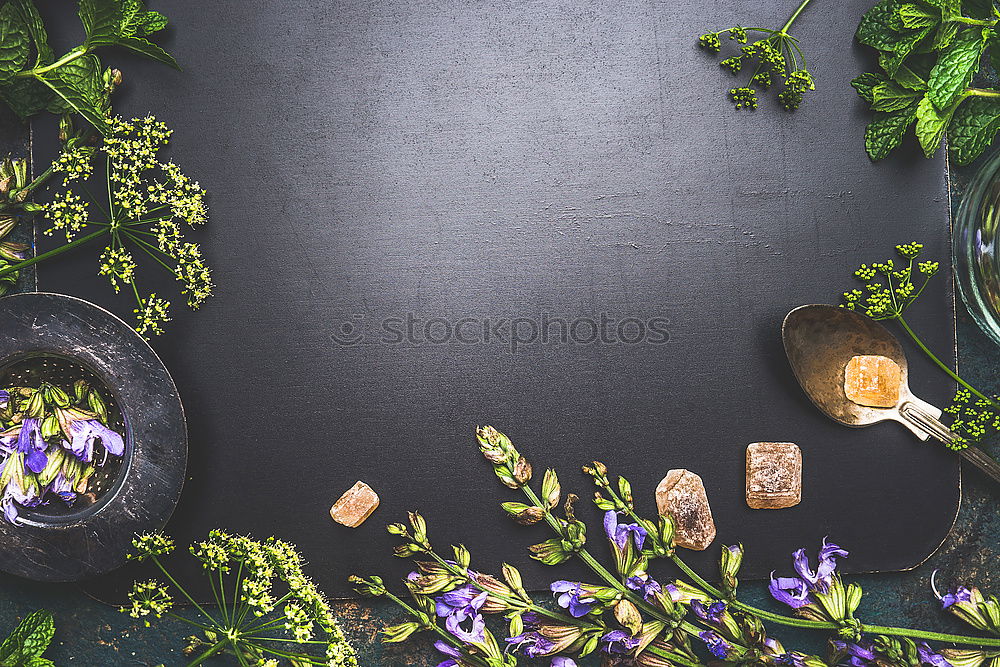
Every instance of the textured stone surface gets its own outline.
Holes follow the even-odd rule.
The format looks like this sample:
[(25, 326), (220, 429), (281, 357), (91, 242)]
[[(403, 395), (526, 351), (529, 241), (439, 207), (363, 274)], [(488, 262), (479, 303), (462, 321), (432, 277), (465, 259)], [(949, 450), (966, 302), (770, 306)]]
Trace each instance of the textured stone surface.
[(844, 390), (848, 399), (860, 405), (885, 408), (895, 406), (898, 401), (901, 378), (901, 368), (892, 360), (886, 357), (877, 355), (859, 355), (853, 357), (845, 368)]
[(359, 527), (375, 510), (379, 504), (379, 497), (369, 486), (362, 481), (358, 481), (355, 485), (341, 496), (330, 509), (330, 515), (337, 522), (352, 528)]
[(752, 509), (779, 509), (796, 505), (801, 501), (802, 479), (802, 458), (800, 449), (796, 444), (788, 442), (759, 442), (748, 445), (746, 452), (746, 502)]
[(716, 529), (704, 485), (700, 476), (685, 469), (675, 469), (669, 471), (656, 489), (656, 500), (659, 514), (672, 516), (676, 525), (675, 544), (682, 547), (700, 551), (709, 548), (716, 535)]

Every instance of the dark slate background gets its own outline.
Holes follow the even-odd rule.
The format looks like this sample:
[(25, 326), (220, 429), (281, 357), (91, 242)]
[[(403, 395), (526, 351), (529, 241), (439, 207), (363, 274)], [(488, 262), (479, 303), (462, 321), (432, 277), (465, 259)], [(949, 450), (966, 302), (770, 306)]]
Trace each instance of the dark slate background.
[[(474, 449), (473, 428), (488, 422), (509, 433), (538, 468), (557, 466), (568, 489), (590, 495), (577, 467), (595, 456), (631, 478), (645, 510), (652, 511), (652, 489), (669, 468), (686, 467), (704, 477), (723, 543), (742, 541), (748, 548), (747, 574), (765, 575), (797, 548), (830, 537), (850, 549), (849, 571), (914, 567), (940, 543), (953, 522), (959, 500), (957, 459), (940, 448), (922, 445), (893, 423), (855, 432), (826, 421), (800, 393), (785, 363), (777, 330), (784, 312), (801, 303), (834, 301), (859, 260), (882, 258), (898, 242), (919, 237), (933, 256), (947, 258), (948, 191), (943, 158), (925, 162), (913, 147), (874, 166), (860, 148), (867, 114), (847, 82), (870, 58), (852, 45), (853, 29), (869, 2), (816, 3), (797, 28), (819, 87), (799, 112), (786, 115), (769, 96), (755, 114), (736, 113), (724, 99), (733, 80), (693, 44), (698, 33), (735, 23), (781, 25), (786, 3), (494, 3), (246, 2), (184, 3), (164, 9), (175, 23), (166, 43), (187, 69), (180, 74), (115, 53), (106, 60), (126, 70), (126, 88), (117, 109), (133, 116), (153, 111), (176, 130), (172, 156), (211, 192), (212, 222), (198, 237), (215, 269), (219, 295), (195, 315), (178, 310), (169, 332), (153, 344), (174, 374), (190, 415), (190, 480), (169, 530), (184, 543), (217, 526), (298, 542), (325, 591), (346, 594), (345, 577), (356, 570), (394, 571), (383, 525), (418, 507), (428, 516), (436, 542), (464, 541), (487, 572), (503, 560), (523, 561), (523, 546), (546, 535), (506, 525), (496, 504), (514, 497), (496, 483)], [(601, 318), (667, 319), (668, 343), (527, 344), (513, 353), (508, 342), (383, 343), (381, 322), (410, 314), (419, 319)], [(743, 502), (743, 448), (754, 440), (793, 440), (804, 449), (804, 501), (781, 512), (750, 511)], [(95, 256), (83, 253), (39, 269), (40, 289), (71, 292), (129, 316), (132, 306), (95, 277)], [(933, 348), (953, 357), (952, 294), (940, 280), (910, 318)], [(358, 478), (370, 483), (384, 498), (379, 513), (357, 531), (333, 525), (325, 511)], [(931, 402), (946, 403), (950, 389), (927, 363), (911, 354), (912, 389)], [(339, 344), (347, 323), (364, 339), (356, 345)], [(543, 585), (552, 574), (528, 568), (530, 585)], [(125, 574), (96, 585), (110, 596)]]

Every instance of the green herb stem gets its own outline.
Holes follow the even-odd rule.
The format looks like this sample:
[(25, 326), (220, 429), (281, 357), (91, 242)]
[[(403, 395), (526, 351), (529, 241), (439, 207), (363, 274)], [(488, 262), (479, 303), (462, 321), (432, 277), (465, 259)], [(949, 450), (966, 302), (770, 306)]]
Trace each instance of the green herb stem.
[(108, 232), (106, 228), (91, 233), (40, 255), (34, 257), (0, 269), (0, 277), (1, 277), (63, 253), (71, 249), (91, 241)]
[(223, 650), (230, 640), (228, 638), (218, 642), (197, 657), (194, 661), (188, 663), (188, 667), (194, 667), (201, 664), (206, 660), (220, 651)]
[(787, 32), (791, 27), (794, 22), (812, 0), (803, 0), (785, 24), (781, 28), (777, 33), (783, 34), (787, 34)]
[(948, 365), (944, 363), (930, 350), (910, 327), (902, 315), (900, 314), (896, 319), (911, 338), (926, 355), (942, 370), (950, 377), (978, 397), (987, 402), (994, 407), (1000, 407), (995, 401), (980, 392), (965, 381), (953, 371)]
[(35, 77), (62, 66), (87, 54), (89, 50), (84, 46), (79, 46), (66, 54), (58, 60), (48, 65), (43, 66), (17, 72), (15, 77)]
[(988, 89), (976, 88), (967, 88), (964, 94), (968, 96), (990, 97), (993, 98), (1000, 97), (1000, 91)]

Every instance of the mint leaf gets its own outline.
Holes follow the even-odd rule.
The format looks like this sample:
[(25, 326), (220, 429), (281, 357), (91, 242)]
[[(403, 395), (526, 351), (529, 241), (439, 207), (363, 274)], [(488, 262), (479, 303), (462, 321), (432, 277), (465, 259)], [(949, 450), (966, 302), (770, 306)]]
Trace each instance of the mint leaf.
[(895, 82), (904, 87), (916, 91), (926, 91), (928, 86), (926, 80), (920, 76), (906, 65), (901, 65), (897, 71), (894, 78)]
[(65, 106), (66, 110), (70, 110), (82, 115), (103, 134), (107, 132), (107, 121), (103, 107), (103, 95), (105, 90), (100, 63), (97, 57), (91, 54), (81, 57), (53, 70), (36, 77), (52, 90)]
[(46, 108), (52, 99), (53, 93), (35, 78), (19, 77), (13, 79), (6, 84), (0, 85), (0, 96), (15, 113), (23, 120)]
[(28, 28), (24, 22), (19, 10), (13, 3), (8, 2), (0, 8), (0, 82), (8, 81), (26, 65), (30, 52), (30, 36)]
[(941, 12), (928, 7), (911, 3), (900, 6), (899, 15), (902, 23), (905, 28), (917, 28), (935, 25), (941, 21)]
[(86, 43), (88, 47), (114, 44), (120, 36), (120, 27), (123, 19), (121, 5), (115, 0), (80, 0), (79, 9), (79, 15), (87, 36)]
[(992, 142), (1000, 127), (1000, 98), (991, 98), (975, 96), (969, 98), (954, 114), (948, 129), (949, 146), (958, 164), (962, 165), (970, 163), (984, 151)]
[(141, 37), (123, 37), (117, 43), (152, 59), (161, 62), (179, 70), (181, 69), (179, 65), (171, 55), (155, 44)]
[(26, 616), (21, 622), (0, 646), (0, 659), (3, 663), (24, 664), (32, 664), (26, 660), (41, 655), (48, 648), (55, 631), (54, 622), (51, 614), (44, 610), (40, 610)]
[(962, 96), (946, 110), (938, 110), (928, 98), (924, 97), (918, 105), (916, 113), (917, 119), (915, 129), (915, 133), (927, 158), (932, 158), (944, 135), (946, 129), (957, 107), (965, 100)]
[(879, 85), (885, 83), (886, 79), (881, 75), (873, 73), (863, 73), (851, 81), (851, 85), (857, 90), (858, 95), (870, 103), (874, 103), (873, 89)]
[(992, 19), (994, 16), (994, 4), (993, 0), (965, 0), (961, 4), (966, 14), (974, 18), (987, 19)]
[(916, 109), (919, 103), (915, 101), (905, 108), (891, 112), (876, 112), (872, 121), (868, 124), (865, 134), (865, 148), (872, 160), (879, 160), (887, 156), (892, 150), (900, 145), (906, 130), (915, 119)]
[(42, 20), (32, 0), (17, 0), (17, 5), (24, 23), (28, 29), (36, 50), (36, 66), (50, 63), (54, 61), (54, 55), (48, 43), (48, 37)]
[(962, 10), (962, 0), (925, 0), (926, 4), (933, 5), (941, 10), (941, 15), (943, 20), (953, 19), (961, 16)]
[(959, 30), (959, 23), (952, 21), (942, 22), (937, 30), (931, 45), (932, 50), (940, 50), (949, 46)]
[(125, 37), (145, 36), (163, 29), (167, 24), (167, 18), (158, 12), (145, 10), (141, 0), (125, 0), (122, 7), (122, 20), (119, 32), (120, 36)]
[(990, 61), (995, 71), (1000, 72), (1000, 36), (994, 27), (987, 39), (987, 47), (989, 50)]
[(856, 32), (856, 38), (859, 42), (881, 50), (894, 50), (892, 45), (899, 41), (899, 33), (904, 27), (899, 12), (903, 3), (898, 0), (882, 0), (864, 14)]
[(923, 96), (922, 93), (913, 91), (903, 87), (892, 81), (875, 85), (872, 90), (872, 109), (878, 111), (895, 111), (906, 107), (911, 103)]
[(953, 103), (969, 84), (973, 76), (979, 70), (979, 63), (990, 30), (975, 27), (960, 31), (948, 48), (943, 51), (937, 63), (931, 71), (928, 93), (930, 100), (940, 109), (945, 109)]
[(890, 76), (894, 76), (899, 68), (914, 49), (929, 33), (933, 29), (930, 27), (926, 27), (921, 29), (910, 32), (895, 43), (893, 50), (887, 51), (880, 51), (879, 56), (879, 63)]
[(55, 667), (55, 663), (52, 661), (46, 658), (38, 656), (34, 656), (27, 659), (22, 662), (22, 667)]

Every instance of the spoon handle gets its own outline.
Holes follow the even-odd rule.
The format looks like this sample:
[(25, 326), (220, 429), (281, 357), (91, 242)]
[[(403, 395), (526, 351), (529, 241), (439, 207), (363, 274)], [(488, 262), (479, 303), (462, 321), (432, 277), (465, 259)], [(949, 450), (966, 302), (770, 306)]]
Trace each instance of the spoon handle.
[[(938, 419), (911, 403), (907, 403), (900, 411), (903, 417), (923, 430), (936, 439), (946, 444), (951, 444), (961, 439), (959, 435), (952, 431)], [(995, 481), (1000, 482), (1000, 464), (981, 449), (973, 445), (968, 445), (959, 450), (960, 456), (980, 469)]]

